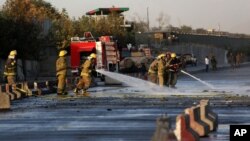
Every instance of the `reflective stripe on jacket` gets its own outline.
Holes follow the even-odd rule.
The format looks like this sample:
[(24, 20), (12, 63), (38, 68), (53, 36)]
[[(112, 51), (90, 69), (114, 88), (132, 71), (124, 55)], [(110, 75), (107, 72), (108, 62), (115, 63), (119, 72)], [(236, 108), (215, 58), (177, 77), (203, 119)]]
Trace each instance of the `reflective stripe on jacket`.
[(10, 58), (8, 58), (5, 65), (4, 75), (16, 75), (16, 61), (14, 59)]

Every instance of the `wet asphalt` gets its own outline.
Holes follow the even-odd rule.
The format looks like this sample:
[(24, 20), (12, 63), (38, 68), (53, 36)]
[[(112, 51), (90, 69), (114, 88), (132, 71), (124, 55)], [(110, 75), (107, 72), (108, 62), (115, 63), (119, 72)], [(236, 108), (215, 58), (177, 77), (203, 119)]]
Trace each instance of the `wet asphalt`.
[(207, 73), (201, 72), (194, 74), (199, 78), (214, 85), (216, 89), (210, 89), (206, 86), (187, 76), (180, 75), (176, 86), (177, 88), (170, 92), (156, 93), (147, 93), (147, 91), (136, 90), (136, 88), (115, 86), (96, 87), (89, 89), (91, 97), (75, 96), (72, 92), (67, 96), (58, 96), (55, 94), (40, 96), (35, 96), (19, 100), (13, 101), (11, 105), (11, 111), (0, 112), (0, 140), (7, 141), (72, 141), (150, 141), (156, 128), (156, 118), (166, 113), (170, 118), (172, 129), (175, 129), (175, 119), (177, 115), (183, 113), (184, 109), (198, 104), (199, 100), (204, 99), (209, 99), (213, 111), (219, 115), (219, 125), (218, 130), (209, 134), (209, 136), (201, 138), (201, 140), (210, 140), (212, 141), (229, 140), (229, 125), (234, 124), (250, 124), (250, 93), (249, 89), (250, 81), (250, 67), (243, 67), (236, 70), (225, 69)]

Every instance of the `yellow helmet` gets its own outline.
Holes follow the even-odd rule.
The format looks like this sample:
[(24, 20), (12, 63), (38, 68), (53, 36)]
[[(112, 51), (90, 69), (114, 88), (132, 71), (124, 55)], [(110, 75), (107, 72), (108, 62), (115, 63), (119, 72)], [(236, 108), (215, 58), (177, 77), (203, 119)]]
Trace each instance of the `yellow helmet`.
[(164, 55), (166, 54), (161, 54), (157, 56), (157, 59), (159, 59), (166, 56)]
[(16, 50), (12, 50), (9, 55), (12, 56), (13, 56), (17, 55), (17, 51)]
[(65, 56), (67, 53), (67, 51), (65, 50), (61, 50), (59, 53), (59, 57)]
[(171, 53), (171, 58), (175, 58), (176, 56), (176, 54), (175, 53)]
[(89, 57), (92, 58), (96, 58), (96, 54), (95, 53), (91, 53)]

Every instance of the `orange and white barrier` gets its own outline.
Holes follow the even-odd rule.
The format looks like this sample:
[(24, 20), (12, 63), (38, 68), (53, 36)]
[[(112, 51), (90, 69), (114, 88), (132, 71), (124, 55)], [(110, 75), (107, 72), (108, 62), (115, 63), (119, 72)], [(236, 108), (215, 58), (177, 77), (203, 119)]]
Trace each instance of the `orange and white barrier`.
[(176, 128), (174, 132), (176, 137), (178, 141), (199, 141), (199, 135), (191, 128), (190, 127), (190, 119), (189, 115), (185, 114), (181, 114), (176, 117)]

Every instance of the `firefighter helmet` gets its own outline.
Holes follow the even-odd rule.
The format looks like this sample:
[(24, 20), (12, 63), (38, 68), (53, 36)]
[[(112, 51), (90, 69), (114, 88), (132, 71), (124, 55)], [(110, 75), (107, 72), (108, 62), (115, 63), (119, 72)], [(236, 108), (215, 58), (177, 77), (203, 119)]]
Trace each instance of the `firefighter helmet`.
[(175, 53), (171, 53), (171, 58), (175, 58), (176, 56), (176, 54)]
[(159, 59), (166, 56), (164, 55), (166, 54), (161, 54), (157, 56), (157, 59)]
[(95, 53), (91, 53), (89, 57), (92, 58), (96, 58), (96, 54)]
[(65, 56), (67, 53), (67, 51), (65, 50), (61, 50), (59, 53), (59, 57)]
[(12, 50), (9, 55), (12, 56), (13, 56), (17, 55), (17, 51), (16, 50)]
[(166, 57), (171, 57), (171, 52), (166, 52)]

